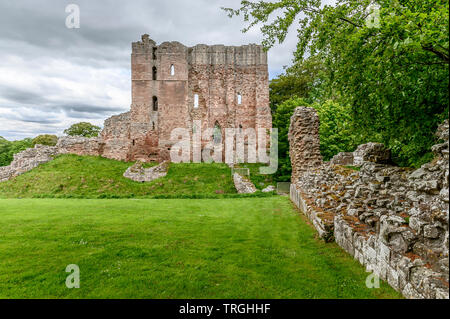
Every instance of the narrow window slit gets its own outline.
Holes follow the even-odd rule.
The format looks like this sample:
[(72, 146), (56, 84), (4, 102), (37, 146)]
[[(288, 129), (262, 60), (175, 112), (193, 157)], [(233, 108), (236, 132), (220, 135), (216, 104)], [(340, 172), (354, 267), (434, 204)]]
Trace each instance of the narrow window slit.
[(158, 111), (158, 100), (156, 96), (153, 96), (153, 111)]
[(199, 106), (199, 96), (198, 94), (194, 94), (194, 108), (198, 108)]

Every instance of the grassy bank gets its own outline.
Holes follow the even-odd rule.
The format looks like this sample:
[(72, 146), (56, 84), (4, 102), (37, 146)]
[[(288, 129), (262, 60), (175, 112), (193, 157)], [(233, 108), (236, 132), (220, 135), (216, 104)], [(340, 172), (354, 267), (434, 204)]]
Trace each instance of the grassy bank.
[(199, 163), (179, 164), (171, 163), (167, 176), (149, 183), (140, 183), (127, 179), (122, 176), (125, 170), (133, 164), (99, 157), (68, 155), (61, 155), (52, 161), (41, 165), (34, 169), (9, 181), (0, 183), (0, 197), (4, 198), (31, 197), (64, 197), (99, 198), (158, 197), (172, 198), (177, 197), (219, 197), (225, 194), (236, 194), (229, 167), (224, 164), (213, 164)]

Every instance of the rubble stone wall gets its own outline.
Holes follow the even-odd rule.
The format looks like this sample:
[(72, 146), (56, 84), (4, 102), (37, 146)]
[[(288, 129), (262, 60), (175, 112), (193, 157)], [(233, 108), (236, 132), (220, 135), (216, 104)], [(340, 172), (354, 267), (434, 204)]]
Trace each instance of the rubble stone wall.
[[(292, 201), (308, 216), (321, 237), (328, 241), (335, 241), (370, 271), (374, 273), (408, 298), (449, 298), (449, 235), (448, 226), (449, 204), (449, 179), (448, 120), (439, 127), (437, 134), (439, 143), (432, 148), (436, 159), (416, 170), (389, 165), (390, 161), (390, 152), (380, 143), (370, 143), (359, 146), (352, 154), (339, 154), (329, 162), (319, 163), (317, 152), (319, 144), (318, 135), (311, 138), (311, 132), (317, 132), (319, 121), (313, 109), (297, 108), (292, 118), (289, 136), (293, 173), (290, 196)], [(310, 156), (304, 156), (308, 151), (308, 146), (311, 150)], [(304, 143), (305, 138), (310, 144)]]
[(162, 177), (166, 176), (169, 168), (169, 162), (165, 161), (158, 165), (153, 167), (148, 168), (144, 168), (141, 162), (138, 161), (126, 170), (123, 175), (126, 178), (139, 182), (149, 182)]
[(86, 155), (99, 156), (103, 154), (104, 143), (101, 138), (88, 138), (76, 136), (67, 136), (63, 137), (59, 137), (56, 146), (59, 154), (67, 154)]
[(58, 155), (58, 148), (50, 146), (37, 145), (33, 148), (30, 148), (23, 151), (14, 155), (14, 159), (9, 166), (0, 167), (0, 182), (5, 181), (22, 174), (42, 164), (52, 160), (54, 156)]
[(236, 189), (239, 194), (254, 193), (257, 191), (257, 190), (253, 183), (247, 178), (243, 176), (236, 172), (233, 175), (233, 181)]

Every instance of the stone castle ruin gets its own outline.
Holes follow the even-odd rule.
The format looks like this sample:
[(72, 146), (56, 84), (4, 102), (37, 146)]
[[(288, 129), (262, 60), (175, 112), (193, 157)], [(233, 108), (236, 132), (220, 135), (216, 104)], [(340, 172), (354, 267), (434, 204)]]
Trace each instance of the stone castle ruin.
[[(200, 44), (189, 48), (178, 42), (165, 42), (158, 45), (145, 34), (140, 41), (132, 43), (131, 65), (132, 89), (132, 102), (130, 111), (107, 119), (99, 136), (94, 138), (74, 137), (70, 136), (60, 137), (55, 147), (38, 145), (34, 148), (16, 154), (11, 165), (0, 168), (0, 181), (4, 181), (30, 170), (60, 154), (68, 154), (101, 156), (115, 160), (147, 162), (152, 161), (164, 162), (170, 160), (170, 151), (173, 145), (179, 141), (171, 136), (174, 129), (181, 128), (187, 130), (192, 135), (210, 130), (215, 131), (211, 136), (200, 135), (200, 141), (191, 143), (193, 147), (208, 151), (213, 139), (215, 144), (216, 132), (219, 132), (219, 144), (225, 145), (225, 129), (237, 129), (233, 151), (238, 149), (238, 134), (246, 145), (251, 137), (245, 135), (247, 129), (255, 129), (255, 138), (261, 129), (266, 135), (273, 125), (269, 103), (269, 91), (267, 54), (261, 46), (253, 44), (241, 46), (207, 45)], [(194, 161), (193, 151), (190, 155), (190, 161)], [(248, 156), (244, 149), (243, 160)], [(236, 162), (237, 157), (231, 159)]]
[[(100, 137), (92, 139), (68, 138), (60, 139), (59, 145), (63, 153), (74, 153), (80, 155), (98, 155), (117, 160), (146, 162), (170, 160), (170, 149), (175, 142), (171, 138), (172, 131), (176, 128), (185, 128), (192, 134), (198, 131), (203, 132), (209, 128), (220, 132), (220, 136), (225, 136), (224, 128), (249, 129), (269, 129), (273, 126), (269, 104), (269, 96), (267, 54), (261, 46), (253, 44), (238, 47), (219, 45), (208, 46), (202, 44), (189, 48), (178, 42), (165, 42), (158, 45), (145, 34), (141, 40), (132, 44), (131, 64), (132, 86), (132, 102), (130, 111), (107, 119)], [(202, 149), (207, 146), (208, 140), (201, 140)]]

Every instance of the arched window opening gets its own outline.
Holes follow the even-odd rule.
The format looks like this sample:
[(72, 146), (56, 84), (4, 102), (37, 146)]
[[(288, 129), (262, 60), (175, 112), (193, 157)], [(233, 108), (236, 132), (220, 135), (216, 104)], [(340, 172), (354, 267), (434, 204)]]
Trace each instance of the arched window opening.
[(156, 123), (152, 122), (152, 130), (155, 130), (155, 124)]
[(240, 93), (238, 93), (237, 96), (237, 104), (240, 105), (242, 104), (242, 97)]
[(222, 137), (221, 128), (218, 122), (217, 121), (214, 127), (213, 134), (213, 140), (215, 144), (220, 144), (222, 141)]
[(135, 144), (135, 140), (133, 138), (132, 143), (133, 147)]
[(157, 68), (154, 66), (152, 69), (152, 78), (153, 80), (157, 80)]
[(156, 96), (153, 96), (153, 111), (158, 111), (158, 100)]
[(172, 64), (170, 68), (170, 72), (171, 76), (174, 76), (175, 74), (175, 68), (173, 64)]
[(239, 128), (239, 132), (241, 133), (243, 129), (242, 125), (240, 123)]
[(156, 54), (157, 48), (155, 47), (153, 47), (152, 55), (152, 59), (155, 60), (157, 59)]
[(199, 96), (198, 94), (194, 94), (194, 108), (198, 108), (199, 106)]

